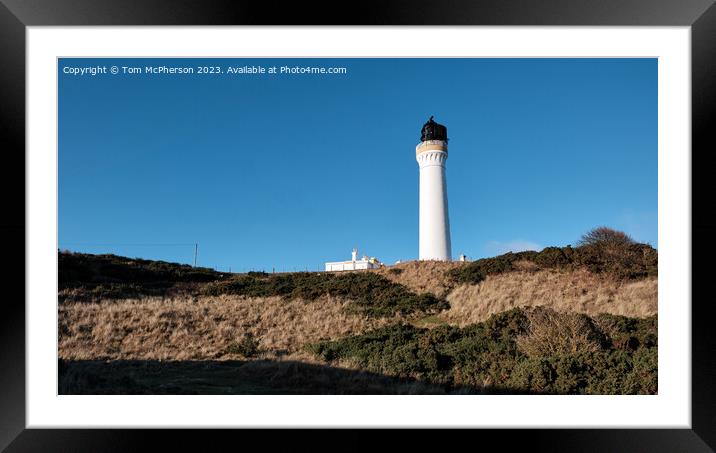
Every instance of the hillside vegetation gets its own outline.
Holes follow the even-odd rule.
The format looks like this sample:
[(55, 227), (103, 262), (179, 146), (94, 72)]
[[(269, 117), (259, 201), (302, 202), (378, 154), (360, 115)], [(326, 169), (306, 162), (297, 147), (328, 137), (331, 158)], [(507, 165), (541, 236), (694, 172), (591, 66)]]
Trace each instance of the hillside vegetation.
[(597, 243), (589, 243), (576, 248), (568, 247), (548, 247), (539, 252), (531, 251), (504, 254), (493, 258), (481, 259), (450, 271), (449, 276), (459, 283), (479, 283), (488, 276), (512, 271), (528, 269), (535, 270), (554, 269), (567, 270), (586, 269), (593, 273), (607, 276), (617, 280), (632, 280), (657, 276), (657, 251), (647, 244), (626, 243), (612, 245)]
[(109, 254), (99, 255), (65, 252), (59, 252), (58, 257), (58, 279), (59, 301), (95, 301), (113, 299), (121, 299), (191, 292), (196, 290), (200, 284), (226, 278), (230, 274), (218, 272), (211, 269), (182, 264), (123, 257)]
[(207, 360), (220, 359), (300, 357), (306, 354), (297, 354), (306, 343), (339, 338), (383, 325), (389, 321), (353, 314), (347, 309), (348, 301), (327, 296), (310, 303), (300, 300), (286, 300), (279, 297), (250, 297), (223, 295), (215, 297), (146, 298), (105, 303), (74, 303), (61, 305), (59, 311), (59, 356), (66, 359), (79, 360)]
[(577, 312), (592, 315), (607, 313), (631, 317), (647, 317), (657, 314), (658, 304), (658, 282), (656, 277), (625, 281), (606, 278), (582, 268), (571, 271), (553, 269), (543, 270), (513, 271), (489, 276), (479, 284), (462, 284), (457, 286), (447, 296), (450, 308), (439, 315), (445, 322), (462, 326), (486, 320), (490, 316), (513, 308), (539, 306), (548, 307), (561, 312)]
[[(267, 370), (281, 370), (273, 388), (278, 392), (292, 392), (291, 385), (303, 385), (318, 392), (429, 393), (517, 392), (538, 393), (656, 393), (657, 251), (646, 244), (638, 244), (622, 233), (603, 228), (588, 233), (576, 247), (549, 247), (539, 252), (518, 252), (470, 262), (408, 262), (375, 270), (338, 273), (264, 273), (229, 274), (183, 265), (105, 255), (60, 253), (58, 354), (74, 384), (62, 387), (68, 392), (108, 392), (101, 385), (115, 385), (120, 377), (99, 376), (103, 373), (132, 373), (133, 390), (147, 392), (161, 386), (159, 380), (145, 378), (135, 360), (148, 363), (172, 361), (171, 379), (182, 380), (182, 362), (186, 364), (189, 375), (202, 369), (195, 363), (212, 360), (212, 370), (231, 360), (231, 371), (253, 383), (260, 383)], [(325, 383), (334, 376), (347, 383), (355, 377), (358, 387), (339, 390)], [(303, 377), (291, 380), (286, 369), (300, 369)], [(183, 392), (192, 393), (190, 381), (179, 385)], [(306, 364), (292, 368), (281, 366), (284, 361)], [(125, 364), (109, 368), (102, 365), (107, 360)], [(89, 373), (99, 373), (96, 378), (82, 378)], [(265, 364), (244, 368), (258, 360)], [(375, 392), (376, 384), (389, 386)], [(160, 374), (163, 367), (151, 365)]]
[(390, 376), (410, 377), (451, 388), (458, 386), (468, 386), (478, 392), (584, 394), (651, 394), (657, 392), (657, 342), (655, 317), (638, 320), (610, 315), (601, 315), (594, 318), (574, 313), (558, 313), (550, 309), (539, 308), (527, 310), (515, 309), (492, 316), (486, 321), (463, 328), (443, 326), (432, 329), (422, 329), (406, 324), (397, 324), (338, 340), (308, 345), (308, 349), (323, 360)]
[(449, 307), (446, 301), (429, 293), (415, 294), (402, 285), (391, 281), (375, 273), (316, 273), (302, 272), (286, 274), (272, 274), (253, 272), (228, 280), (210, 284), (203, 289), (204, 294), (214, 296), (228, 294), (258, 297), (282, 296), (290, 300), (299, 299), (313, 301), (323, 296), (338, 297), (350, 300), (349, 308), (353, 311), (375, 317), (391, 316), (397, 313), (405, 315), (418, 311), (428, 313), (439, 311)]
[(403, 285), (412, 291), (419, 294), (424, 293), (429, 293), (439, 297), (444, 297), (456, 286), (456, 282), (448, 276), (449, 271), (463, 267), (468, 263), (462, 262), (424, 261), (407, 261), (389, 267), (385, 267), (369, 271), (379, 274), (396, 283)]

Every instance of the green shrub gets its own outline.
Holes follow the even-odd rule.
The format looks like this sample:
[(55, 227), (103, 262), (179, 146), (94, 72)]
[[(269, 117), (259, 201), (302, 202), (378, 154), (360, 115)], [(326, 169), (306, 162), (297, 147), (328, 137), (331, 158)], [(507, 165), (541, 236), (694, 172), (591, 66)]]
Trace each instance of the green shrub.
[(540, 357), (530, 358), (517, 362), (508, 379), (507, 384), (513, 388), (529, 389), (534, 392), (546, 392), (549, 388), (551, 384), (556, 379), (556, 375), (555, 371), (550, 364), (548, 359)]
[(633, 366), (631, 372), (625, 378), (623, 384), (626, 389), (626, 393), (635, 394), (656, 394), (658, 390), (658, 355), (656, 346), (648, 348), (641, 348), (634, 352), (632, 359)]
[(226, 277), (226, 274), (206, 268), (193, 267), (189, 265), (144, 259), (123, 257), (109, 254), (99, 255), (60, 252), (58, 256), (58, 282), (60, 289), (84, 284), (115, 283), (141, 284), (155, 282), (194, 282), (205, 283)]
[(608, 314), (599, 314), (593, 318), (595, 323), (603, 334), (607, 337), (610, 344), (610, 349), (635, 350), (641, 347), (646, 348), (658, 347), (657, 334), (657, 315), (646, 318), (629, 318), (621, 316)]
[(569, 246), (563, 248), (557, 247), (547, 247), (535, 255), (533, 262), (541, 268), (562, 268), (567, 266), (572, 263), (573, 249)]
[(225, 278), (229, 275), (206, 268), (197, 268), (182, 264), (123, 257), (109, 254), (101, 255), (61, 252), (58, 255), (58, 279), (59, 301), (91, 301), (105, 299), (133, 298), (147, 296), (163, 296), (170, 292), (193, 291), (193, 288), (205, 283)]
[(578, 247), (547, 247), (539, 252), (530, 251), (515, 253), (510, 252), (496, 257), (480, 259), (447, 272), (450, 279), (457, 283), (478, 284), (489, 275), (517, 270), (516, 263), (526, 261), (534, 264), (537, 269), (562, 269), (571, 270), (579, 268), (586, 268), (597, 274), (604, 274), (619, 280), (632, 280), (658, 275), (658, 252), (648, 244), (636, 243), (624, 233), (604, 227), (601, 227), (591, 231), (583, 236)]
[[(656, 324), (655, 317), (643, 320), (610, 315), (600, 315), (599, 319), (576, 317), (578, 325), (589, 331), (598, 347), (590, 347), (545, 349), (542, 354), (526, 355), (518, 348), (516, 339), (530, 331), (530, 310), (514, 309), (493, 316), (484, 322), (461, 328), (445, 325), (430, 329), (423, 329), (405, 324), (387, 326), (359, 335), (308, 345), (307, 349), (319, 358), (328, 362), (347, 360), (367, 371), (403, 377), (414, 377), (435, 385), (440, 385), (449, 391), (467, 386), (470, 391), (486, 393), (618, 394), (652, 394), (656, 392), (657, 373)], [(622, 349), (614, 347), (612, 335), (628, 334), (640, 339), (636, 349)]]
[(530, 251), (514, 253), (510, 252), (496, 257), (479, 259), (468, 264), (448, 271), (451, 278), (455, 281), (462, 283), (478, 283), (485, 279), (487, 275), (497, 274), (514, 270), (513, 263), (523, 260), (529, 261), (533, 261), (538, 252)]
[(652, 247), (646, 244), (638, 244), (624, 243), (604, 246), (591, 244), (578, 247), (575, 251), (573, 262), (575, 267), (586, 267), (592, 272), (599, 274), (606, 274), (618, 279), (631, 280), (658, 275), (658, 254)]
[(633, 239), (623, 232), (606, 227), (598, 227), (583, 235), (572, 258), (573, 266), (586, 267), (592, 272), (597, 273), (607, 274), (617, 279), (631, 280), (658, 275), (658, 252), (648, 244), (636, 243)]
[(406, 315), (416, 312), (431, 313), (450, 308), (446, 301), (428, 293), (418, 295), (409, 291), (405, 286), (393, 282), (378, 274), (366, 272), (353, 272), (341, 274), (300, 272), (296, 273), (255, 275), (248, 274), (209, 284), (202, 290), (204, 294), (215, 296), (222, 294), (233, 294), (254, 297), (280, 296), (292, 299), (300, 299), (311, 301), (325, 295), (347, 298), (351, 301), (349, 307), (352, 311), (376, 317), (389, 316), (399, 313)]
[(255, 277), (265, 277), (269, 275), (267, 272), (263, 271), (249, 271), (247, 274), (247, 275)]

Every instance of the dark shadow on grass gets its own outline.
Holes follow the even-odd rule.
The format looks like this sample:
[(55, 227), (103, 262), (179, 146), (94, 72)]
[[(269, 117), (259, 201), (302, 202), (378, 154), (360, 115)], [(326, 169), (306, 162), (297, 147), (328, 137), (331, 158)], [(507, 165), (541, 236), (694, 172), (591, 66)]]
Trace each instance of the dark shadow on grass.
[(255, 360), (251, 361), (167, 361), (145, 360), (83, 361), (70, 361), (60, 359), (59, 364), (58, 394), (65, 394), (536, 394), (521, 389), (442, 385), (415, 379), (393, 377), (372, 373), (294, 361)]

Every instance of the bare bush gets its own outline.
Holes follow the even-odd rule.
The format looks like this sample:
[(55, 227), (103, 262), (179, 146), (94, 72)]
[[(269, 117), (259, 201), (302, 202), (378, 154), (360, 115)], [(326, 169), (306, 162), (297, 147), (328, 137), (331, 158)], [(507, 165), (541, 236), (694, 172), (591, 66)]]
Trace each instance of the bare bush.
[(512, 263), (513, 268), (517, 271), (532, 272), (539, 270), (539, 266), (535, 262), (527, 260), (519, 260)]
[(589, 317), (585, 315), (575, 313), (559, 312), (549, 309), (539, 307), (527, 311), (528, 324), (526, 333), (517, 337), (516, 342), (518, 347), (522, 352), (531, 357), (545, 357), (563, 354), (571, 354), (582, 352), (599, 351), (601, 347), (598, 329), (594, 326)]
[(636, 243), (633, 239), (623, 232), (614, 230), (607, 227), (599, 227), (585, 234), (580, 241), (573, 260), (575, 265), (585, 267), (593, 272), (607, 274), (617, 279), (634, 280), (651, 276), (656, 276), (658, 272), (658, 252), (647, 244)]
[(636, 243), (633, 239), (625, 233), (621, 231), (615, 230), (605, 226), (601, 226), (593, 229), (583, 235), (578, 244), (580, 246), (615, 246), (626, 245)]

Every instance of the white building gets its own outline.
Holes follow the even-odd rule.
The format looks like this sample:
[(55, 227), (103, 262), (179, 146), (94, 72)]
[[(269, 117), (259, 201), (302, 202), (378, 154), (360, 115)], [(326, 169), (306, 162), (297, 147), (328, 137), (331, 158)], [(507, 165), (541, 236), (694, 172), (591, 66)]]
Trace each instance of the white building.
[(416, 159), (419, 165), (420, 180), (419, 185), (419, 260), (432, 260), (451, 261), (451, 245), (445, 170), (445, 164), (448, 157), (448, 147), (447, 128), (435, 122), (431, 116), (428, 122), (424, 124), (421, 133), (421, 141), (416, 148)]
[(328, 262), (325, 263), (325, 271), (338, 271), (361, 270), (379, 268), (381, 263), (374, 257), (363, 256), (363, 258), (359, 260), (357, 259), (358, 251), (355, 247), (352, 252), (352, 258), (350, 261)]

